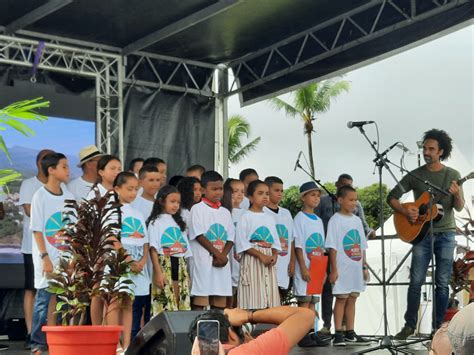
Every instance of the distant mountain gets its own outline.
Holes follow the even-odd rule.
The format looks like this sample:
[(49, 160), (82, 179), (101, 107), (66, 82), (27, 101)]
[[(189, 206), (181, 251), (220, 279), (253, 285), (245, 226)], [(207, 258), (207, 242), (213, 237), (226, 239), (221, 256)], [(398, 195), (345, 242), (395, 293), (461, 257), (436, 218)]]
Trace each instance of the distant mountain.
[[(40, 149), (33, 149), (19, 146), (8, 147), (12, 162), (10, 162), (4, 153), (0, 153), (0, 169), (13, 169), (22, 173), (23, 177), (26, 178), (30, 177), (36, 174), (36, 157)], [(82, 172), (81, 169), (77, 167), (79, 161), (77, 156), (69, 155), (66, 154), (69, 164), (71, 171), (71, 178), (74, 177), (80, 176)]]

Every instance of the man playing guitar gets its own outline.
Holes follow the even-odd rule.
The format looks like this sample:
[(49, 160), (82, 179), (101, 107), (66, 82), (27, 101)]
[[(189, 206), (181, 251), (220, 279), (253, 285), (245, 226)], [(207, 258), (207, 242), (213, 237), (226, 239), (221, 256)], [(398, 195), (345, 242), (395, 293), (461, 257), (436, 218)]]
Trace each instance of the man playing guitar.
[[(416, 199), (429, 188), (422, 181), (428, 181), (440, 188), (449, 192), (449, 196), (443, 197), (439, 203), (443, 206), (444, 214), (443, 218), (433, 224), (434, 250), (436, 261), (435, 284), (436, 327), (439, 328), (443, 320), (448, 305), (449, 287), (453, 261), (453, 254), (455, 246), (455, 234), (456, 228), (453, 208), (457, 211), (461, 211), (464, 206), (464, 201), (462, 189), (457, 183), (460, 178), (459, 172), (441, 163), (450, 157), (452, 146), (452, 139), (444, 130), (432, 129), (424, 133), (423, 142), (423, 156), (426, 164), (411, 172), (422, 180), (421, 181), (409, 175), (404, 176), (400, 182), (406, 192), (412, 190)], [(410, 273), (410, 282), (407, 297), (407, 309), (405, 315), (405, 325), (402, 329), (393, 339), (398, 340), (404, 340), (414, 333), (417, 323), (418, 311), (420, 303), (421, 287), (425, 281), (429, 264), (432, 257), (430, 236), (426, 236), (413, 246)], [(398, 184), (389, 194), (387, 200), (390, 205), (395, 211), (404, 215), (412, 223), (418, 220), (419, 214), (418, 208), (413, 206), (406, 208), (402, 206), (399, 200), (403, 193)]]

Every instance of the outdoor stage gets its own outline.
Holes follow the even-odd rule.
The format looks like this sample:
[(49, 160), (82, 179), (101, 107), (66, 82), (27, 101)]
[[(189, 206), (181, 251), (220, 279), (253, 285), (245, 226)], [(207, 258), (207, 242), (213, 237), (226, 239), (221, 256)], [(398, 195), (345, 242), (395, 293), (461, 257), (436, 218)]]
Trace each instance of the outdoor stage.
[[(326, 347), (310, 348), (301, 348), (297, 347), (293, 349), (289, 354), (293, 355), (320, 354), (320, 355), (339, 354), (351, 354), (357, 351), (377, 346), (377, 343), (374, 343), (370, 346), (333, 347), (331, 346)], [(0, 351), (0, 355), (4, 353), (10, 355), (29, 355), (30, 351), (23, 349), (23, 341), (16, 341), (16, 342), (0, 340), (0, 343), (9, 345), (11, 349), (4, 351)], [(414, 354), (427, 354), (427, 348), (422, 344), (412, 345), (409, 349)], [(370, 353), (373, 354), (379, 355), (386, 354), (390, 354), (389, 351), (384, 350), (380, 350)]]

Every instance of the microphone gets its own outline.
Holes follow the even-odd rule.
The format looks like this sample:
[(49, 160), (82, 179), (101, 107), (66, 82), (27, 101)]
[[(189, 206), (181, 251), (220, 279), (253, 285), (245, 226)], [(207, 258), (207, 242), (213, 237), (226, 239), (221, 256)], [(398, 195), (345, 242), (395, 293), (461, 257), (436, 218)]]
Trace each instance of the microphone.
[(393, 144), (389, 147), (382, 153), (381, 152), (381, 156), (384, 156), (385, 155), (395, 147), (399, 145), (400, 143), (401, 142), (397, 142)]
[(410, 150), (401, 142), (400, 141), (397, 145), (397, 147), (404, 151), (405, 152), (410, 152)]
[(303, 152), (301, 150), (298, 155), (297, 160), (294, 167), (294, 171), (296, 171), (299, 166), (299, 161)]
[(350, 121), (347, 123), (347, 127), (350, 128), (357, 127), (361, 127), (367, 124), (371, 124), (376, 122), (372, 121)]

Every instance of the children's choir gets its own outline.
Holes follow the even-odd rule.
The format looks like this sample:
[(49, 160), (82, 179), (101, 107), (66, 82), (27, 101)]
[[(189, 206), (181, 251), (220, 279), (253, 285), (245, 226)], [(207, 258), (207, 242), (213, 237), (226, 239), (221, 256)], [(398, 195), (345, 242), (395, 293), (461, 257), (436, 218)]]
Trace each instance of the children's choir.
[[(133, 282), (129, 298), (122, 299), (113, 312), (104, 315), (102, 302), (97, 299), (92, 300), (90, 311), (92, 324), (102, 324), (104, 316), (107, 324), (123, 324), (124, 330), (120, 346), (125, 350), (143, 325), (160, 312), (212, 308), (220, 309), (237, 307), (252, 310), (279, 306), (291, 290), (298, 306), (314, 310), (320, 295), (313, 294), (308, 286), (315, 274), (316, 261), (329, 254), (330, 280), (334, 284), (336, 339), (333, 345), (343, 345), (348, 342), (365, 342), (354, 331), (355, 303), (360, 293), (365, 290), (366, 269), (365, 252), (367, 245), (361, 221), (352, 214), (358, 196), (353, 188), (345, 187), (338, 191), (338, 202), (342, 208), (330, 219), (327, 234), (320, 218), (314, 212), (320, 201), (321, 191), (313, 181), (301, 185), (299, 193), (304, 207), (293, 219), (289, 210), (280, 206), (283, 196), (283, 180), (273, 175), (262, 181), (254, 169), (244, 169), (238, 179), (225, 179), (215, 171), (207, 171), (200, 165), (193, 165), (172, 185), (166, 185), (167, 164), (160, 158), (134, 159), (126, 172), (122, 172), (122, 163), (116, 156), (101, 154), (97, 147), (84, 147), (80, 154), (83, 176), (68, 183), (73, 196), (65, 186), (69, 179), (68, 164), (65, 155), (48, 151), (39, 158), (38, 165), (42, 173), (35, 193), (32, 189), (30, 231), (33, 236), (34, 285), (37, 290), (31, 330), (32, 347), (39, 348), (46, 343), (40, 327), (47, 321), (52, 322), (54, 317), (48, 314), (48, 305), (54, 302), (54, 297), (46, 291), (47, 282), (44, 272), (50, 272), (58, 262), (62, 245), (60, 237), (50, 238), (49, 224), (54, 217), (60, 221), (65, 199), (73, 198), (77, 200), (97, 198), (95, 190), (102, 196), (112, 189), (121, 205), (121, 238), (116, 247), (123, 246), (128, 253), (131, 266), (129, 277)], [(313, 332), (300, 342), (300, 346), (315, 346), (328, 345), (330, 341)], [(343, 319), (346, 323), (345, 333), (342, 327)]]

